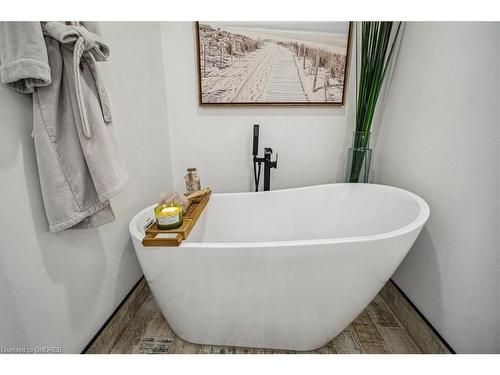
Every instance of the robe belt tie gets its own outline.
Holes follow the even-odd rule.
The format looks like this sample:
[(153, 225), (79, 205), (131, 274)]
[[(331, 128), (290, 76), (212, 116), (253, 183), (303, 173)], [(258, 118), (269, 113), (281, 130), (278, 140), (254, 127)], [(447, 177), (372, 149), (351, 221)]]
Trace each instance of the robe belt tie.
[(79, 115), (85, 137), (91, 138), (91, 129), (86, 110), (85, 99), (82, 88), (82, 80), (81, 73), (84, 65), (88, 67), (91, 72), (95, 82), (98, 93), (102, 115), (105, 122), (110, 124), (112, 117), (109, 102), (104, 86), (96, 66), (96, 61), (105, 61), (109, 56), (110, 51), (99, 36), (90, 32), (84, 27), (77, 24), (67, 25), (60, 22), (46, 22), (43, 33), (60, 42), (63, 47), (73, 51), (73, 68), (76, 96), (78, 107)]

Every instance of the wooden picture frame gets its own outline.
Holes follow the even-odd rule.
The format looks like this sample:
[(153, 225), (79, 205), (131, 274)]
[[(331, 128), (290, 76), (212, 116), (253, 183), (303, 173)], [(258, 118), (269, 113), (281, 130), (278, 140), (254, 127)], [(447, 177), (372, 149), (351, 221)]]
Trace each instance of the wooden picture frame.
[(343, 106), (345, 102), (351, 40), (352, 22), (302, 22), (303, 28), (326, 27), (333, 23), (338, 30), (342, 24), (348, 29), (346, 33), (330, 33), (332, 40), (328, 40), (328, 33), (303, 30), (293, 31), (286, 29), (288, 23), (296, 26), (299, 22), (263, 22), (267, 28), (276, 24), (276, 29), (259, 28), (256, 22), (249, 22), (246, 28), (244, 22), (206, 22), (198, 21), (194, 23), (196, 38), (196, 52), (198, 84), (198, 100), (200, 106), (302, 106), (306, 105), (323, 106)]

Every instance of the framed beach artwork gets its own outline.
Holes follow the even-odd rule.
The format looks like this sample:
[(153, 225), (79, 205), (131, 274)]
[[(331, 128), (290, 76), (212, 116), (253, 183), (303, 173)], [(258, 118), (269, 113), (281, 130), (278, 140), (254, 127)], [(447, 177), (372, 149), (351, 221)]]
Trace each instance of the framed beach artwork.
[(195, 23), (197, 39), (197, 58), (200, 105), (343, 105), (344, 101), (349, 52), (350, 31), (351, 27), (350, 22), (223, 22), (201, 21)]

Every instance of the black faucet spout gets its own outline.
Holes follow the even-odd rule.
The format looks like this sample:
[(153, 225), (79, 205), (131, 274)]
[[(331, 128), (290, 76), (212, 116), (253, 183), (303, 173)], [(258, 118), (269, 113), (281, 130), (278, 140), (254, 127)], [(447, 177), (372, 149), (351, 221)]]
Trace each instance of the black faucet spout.
[(277, 158), (274, 162), (271, 160), (273, 152), (271, 148), (265, 148), (264, 155), (264, 191), (269, 191), (270, 189), (270, 174), (271, 168), (277, 168)]

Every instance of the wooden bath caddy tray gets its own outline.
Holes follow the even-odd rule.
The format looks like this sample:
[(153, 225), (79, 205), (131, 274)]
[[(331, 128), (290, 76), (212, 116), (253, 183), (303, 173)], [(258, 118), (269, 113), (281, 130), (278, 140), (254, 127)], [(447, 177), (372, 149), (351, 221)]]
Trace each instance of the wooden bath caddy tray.
[(205, 195), (199, 198), (190, 199), (190, 204), (186, 212), (183, 216), (183, 223), (179, 228), (168, 230), (164, 230), (158, 229), (156, 221), (145, 230), (145, 236), (142, 241), (143, 246), (179, 246), (182, 241), (186, 239), (199, 218), (200, 217), (210, 198), (211, 193), (210, 189)]

